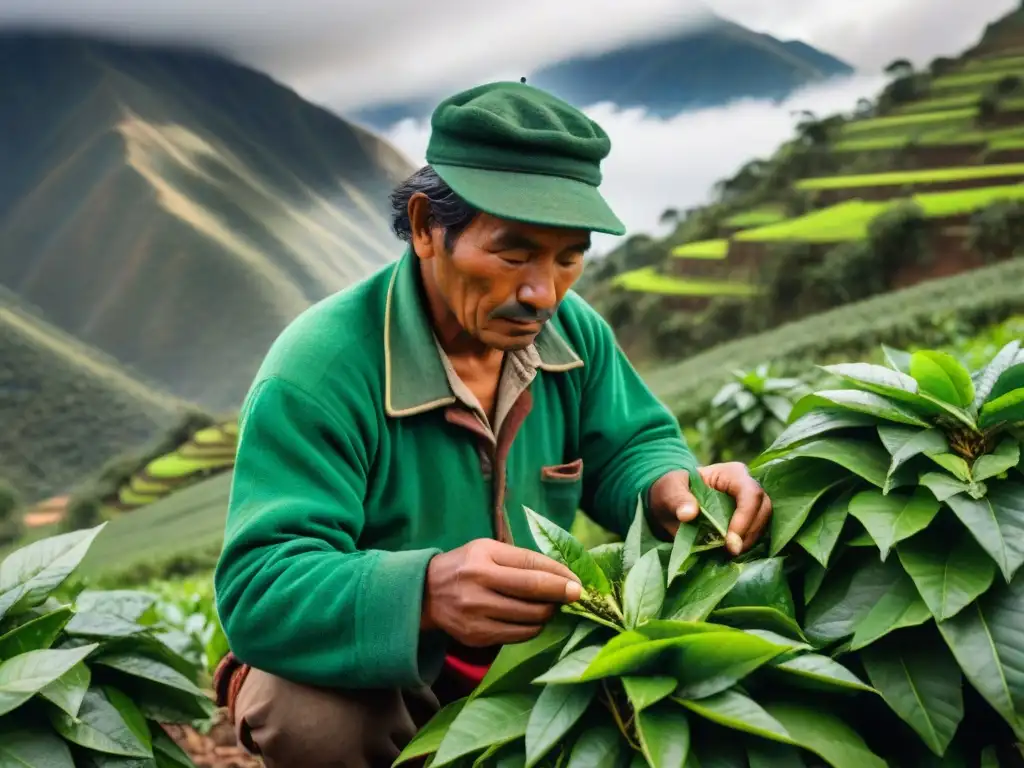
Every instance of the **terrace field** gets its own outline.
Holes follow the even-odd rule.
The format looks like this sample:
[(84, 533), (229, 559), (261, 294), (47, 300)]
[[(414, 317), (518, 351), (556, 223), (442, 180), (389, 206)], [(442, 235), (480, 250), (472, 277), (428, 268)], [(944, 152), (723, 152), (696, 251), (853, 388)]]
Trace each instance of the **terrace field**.
[(803, 191), (846, 189), (862, 187), (925, 185), (946, 182), (953, 182), (977, 180), (996, 180), (1007, 177), (1024, 177), (1024, 163), (987, 166), (974, 166), (852, 175), (848, 176), (835, 176), (803, 179), (796, 183), (795, 188)]
[(672, 297), (683, 297), (706, 298), (725, 296), (750, 296), (756, 293), (756, 287), (740, 283), (721, 281), (709, 281), (687, 280), (659, 273), (651, 268), (641, 268), (618, 276), (614, 282), (616, 286), (631, 292), (655, 294)]

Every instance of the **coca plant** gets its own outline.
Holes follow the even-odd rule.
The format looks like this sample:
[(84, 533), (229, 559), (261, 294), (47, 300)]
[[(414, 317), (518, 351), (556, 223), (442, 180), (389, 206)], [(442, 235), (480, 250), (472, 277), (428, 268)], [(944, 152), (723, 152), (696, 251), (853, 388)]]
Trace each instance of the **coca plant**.
[(569, 567), (580, 579), (585, 592), (578, 602), (562, 608), (535, 639), (503, 647), (484, 680), (472, 695), (444, 707), (403, 751), (395, 765), (424, 760), (432, 767), (469, 766), (593, 768), (616, 767), (695, 768), (699, 766), (833, 766), (837, 768), (882, 768), (886, 766), (837, 712), (857, 697), (878, 697), (865, 682), (829, 657), (814, 653), (795, 620), (795, 610), (780, 558), (736, 560), (724, 556), (722, 544), (729, 513), (723, 498), (702, 487), (704, 523), (683, 525), (672, 542), (661, 542), (650, 532), (640, 506), (626, 540), (586, 550), (572, 535), (527, 509), (532, 532), (541, 550)]
[(24, 768), (188, 768), (194, 765), (160, 727), (163, 722), (184, 723), (207, 719), (213, 712), (212, 703), (195, 684), (195, 669), (162, 642), (145, 622), (155, 597), (136, 591), (82, 591), (71, 601), (62, 590), (103, 527), (52, 536), (15, 550), (0, 563), (0, 766)]
[(808, 394), (795, 405), (788, 428), (759, 460), (755, 471), (773, 500), (770, 555), (789, 554), (804, 606), (800, 614), (805, 635), (816, 649), (863, 668), (868, 681), (932, 754), (946, 757), (945, 766), (978, 765), (979, 753), (1012, 755), (1024, 735), (1024, 497), (1021, 450), (1024, 415), (1024, 352), (1017, 341), (1004, 347), (983, 369), (972, 374), (952, 356), (934, 351), (905, 352), (884, 348), (886, 365), (858, 363), (823, 367), (842, 387)]

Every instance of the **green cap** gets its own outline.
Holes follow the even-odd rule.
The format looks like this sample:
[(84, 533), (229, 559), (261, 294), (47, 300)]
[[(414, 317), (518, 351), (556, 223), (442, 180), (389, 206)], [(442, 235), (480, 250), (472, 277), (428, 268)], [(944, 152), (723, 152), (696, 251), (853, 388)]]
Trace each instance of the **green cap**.
[(441, 101), (431, 117), (432, 132), (426, 153), (426, 160), (451, 189), (475, 208), (498, 217), (532, 224), (589, 230), (622, 236), (626, 229), (597, 189), (602, 179), (600, 164), (610, 151), (611, 141), (602, 128), (578, 109), (545, 91), (520, 82), (497, 82), (477, 86)]

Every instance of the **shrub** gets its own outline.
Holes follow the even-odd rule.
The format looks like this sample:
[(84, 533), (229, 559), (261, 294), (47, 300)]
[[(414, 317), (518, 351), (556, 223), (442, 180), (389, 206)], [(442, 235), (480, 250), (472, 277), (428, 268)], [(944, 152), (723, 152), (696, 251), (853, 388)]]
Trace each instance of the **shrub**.
[(986, 261), (996, 261), (1016, 254), (1024, 237), (1024, 203), (1006, 200), (996, 202), (977, 212), (972, 216), (967, 241), (968, 247), (982, 255)]
[[(802, 629), (814, 648), (855, 667), (862, 665), (872, 686), (936, 756), (963, 755), (974, 765), (981, 746), (1007, 749), (1024, 736), (1024, 575), (1024, 471), (1020, 454), (1024, 430), (1024, 354), (1018, 341), (1001, 349), (985, 368), (972, 374), (950, 355), (925, 349), (912, 354), (886, 348), (887, 366), (861, 363), (824, 366), (843, 388), (823, 390), (807, 395), (794, 406), (790, 426), (758, 461), (756, 471), (774, 503), (770, 555), (786, 554), (803, 594)], [(965, 679), (990, 709), (962, 692)]]
[(882, 768), (886, 765), (845, 722), (844, 702), (872, 695), (870, 687), (840, 664), (810, 651), (796, 622), (780, 558), (739, 562), (721, 557), (722, 538), (729, 512), (720, 496), (701, 489), (705, 526), (684, 525), (671, 543), (660, 543), (647, 527), (640, 506), (626, 541), (587, 550), (565, 531), (527, 510), (533, 535), (544, 552), (574, 569), (585, 589), (580, 602), (566, 607), (532, 640), (504, 647), (475, 693), (441, 710), (404, 750), (396, 765), (431, 755), (433, 768), (451, 765), (587, 766), (816, 765), (822, 760), (836, 766)]
[(9, 543), (17, 539), (21, 534), (23, 527), (20, 511), (20, 496), (12, 486), (0, 479), (0, 545)]
[(155, 598), (140, 592), (82, 591), (71, 601), (59, 590), (78, 565), (102, 526), (93, 529), (58, 535), (28, 545), (8, 555), (0, 565), (0, 764), (55, 768), (107, 766), (192, 766), (191, 761), (162, 730), (159, 723), (188, 723), (208, 719), (213, 711), (212, 703), (195, 684), (197, 670), (158, 639), (144, 621)]
[(227, 641), (216, 610), (212, 574), (208, 573), (194, 578), (170, 581), (157, 581), (145, 585), (144, 590), (156, 597), (153, 607), (154, 625), (160, 629), (160, 639), (200, 670), (204, 681), (211, 678), (216, 666), (229, 650)]

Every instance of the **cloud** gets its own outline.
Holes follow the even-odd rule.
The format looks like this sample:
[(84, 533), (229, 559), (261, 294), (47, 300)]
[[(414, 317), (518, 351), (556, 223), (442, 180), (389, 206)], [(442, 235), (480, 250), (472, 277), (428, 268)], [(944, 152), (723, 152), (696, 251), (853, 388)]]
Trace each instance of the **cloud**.
[[(873, 97), (882, 89), (885, 80), (879, 76), (857, 76), (802, 90), (781, 104), (758, 100), (741, 101), (728, 106), (686, 113), (670, 119), (651, 118), (639, 110), (622, 111), (605, 104), (584, 110), (603, 126), (612, 139), (612, 152), (604, 164), (603, 193), (628, 228), (630, 234), (659, 231), (658, 218), (667, 207), (685, 208), (707, 202), (714, 183), (735, 173), (747, 160), (771, 155), (781, 143), (792, 137), (796, 120), (791, 112), (806, 109), (822, 116), (852, 109), (860, 97)], [(422, 164), (429, 133), (427, 123), (408, 120), (394, 126), (385, 136), (417, 164)], [(615, 246), (620, 238), (601, 236), (595, 238), (595, 253), (605, 252)]]

